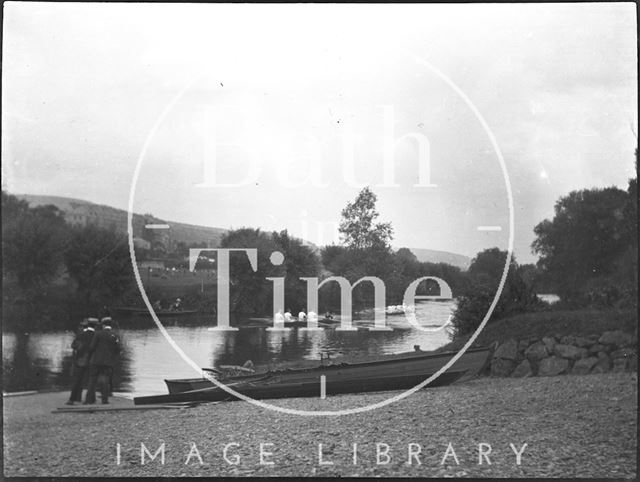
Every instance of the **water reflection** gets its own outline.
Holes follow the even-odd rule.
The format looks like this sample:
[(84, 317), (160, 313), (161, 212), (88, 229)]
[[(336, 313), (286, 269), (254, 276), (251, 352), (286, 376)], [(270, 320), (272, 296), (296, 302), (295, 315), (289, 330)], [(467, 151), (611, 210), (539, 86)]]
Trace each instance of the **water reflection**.
[[(248, 326), (232, 332), (209, 331), (210, 318), (205, 325), (186, 320), (165, 323), (167, 332), (182, 350), (200, 367), (229, 364), (241, 364), (250, 359), (257, 366), (290, 365), (316, 365), (322, 353), (330, 353), (332, 358), (343, 357), (350, 359), (412, 350), (414, 345), (420, 345), (424, 351), (434, 349), (450, 341), (447, 331), (424, 332), (409, 326), (402, 316), (388, 318), (388, 325), (395, 329), (388, 332), (374, 332), (366, 330), (344, 332), (329, 328), (318, 331), (310, 331), (294, 328), (288, 331), (267, 331), (265, 326)], [(75, 334), (66, 332), (23, 334), (3, 333), (3, 382), (5, 391), (15, 391), (54, 388), (68, 389), (71, 384), (71, 343)], [(198, 376), (194, 371), (169, 344), (157, 328), (147, 320), (144, 328), (121, 321), (119, 331), (122, 347), (119, 363), (114, 372), (115, 391), (129, 391), (139, 394), (161, 393), (166, 391), (163, 379)], [(418, 305), (416, 316), (425, 325), (442, 324), (451, 312), (454, 303), (429, 302)], [(366, 327), (372, 325), (372, 319), (354, 320), (354, 326)]]
[[(75, 335), (69, 331), (46, 333), (2, 333), (3, 361), (3, 391), (9, 392), (50, 389), (65, 389), (70, 388), (72, 380), (72, 355), (71, 344)], [(114, 389), (119, 390), (128, 389), (133, 379), (129, 369), (132, 356), (130, 346), (125, 342), (122, 347), (119, 359), (114, 371)]]

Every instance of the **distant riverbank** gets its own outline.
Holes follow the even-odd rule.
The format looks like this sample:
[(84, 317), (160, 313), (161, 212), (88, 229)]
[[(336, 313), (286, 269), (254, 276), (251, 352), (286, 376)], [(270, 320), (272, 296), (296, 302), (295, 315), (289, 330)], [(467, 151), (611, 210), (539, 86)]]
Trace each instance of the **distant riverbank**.
[[(6, 476), (172, 477), (177, 476), (287, 476), (526, 477), (631, 478), (636, 477), (637, 375), (629, 373), (526, 379), (482, 378), (445, 387), (424, 390), (390, 406), (357, 415), (326, 418), (288, 416), (241, 402), (207, 404), (184, 410), (55, 414), (49, 412), (63, 403), (66, 393), (4, 398), (4, 468)], [(279, 400), (278, 405), (314, 411), (332, 400), (315, 399)], [(389, 398), (389, 393), (341, 396), (342, 401), (356, 406)], [(141, 442), (153, 454), (165, 442), (165, 464), (159, 458), (140, 464)], [(490, 465), (478, 463), (479, 449), (486, 451), (491, 446)], [(267, 454), (263, 460), (273, 465), (260, 464), (260, 443)], [(407, 463), (409, 450), (421, 451)], [(521, 452), (520, 465), (510, 444)], [(120, 466), (116, 458), (117, 443), (121, 449)], [(228, 446), (227, 457), (232, 464), (223, 457), (224, 446)], [(389, 457), (377, 457), (377, 452), (386, 452)], [(193, 452), (194, 443), (202, 464)], [(318, 459), (320, 443), (323, 463)], [(356, 443), (356, 464), (352, 459)]]
[[(631, 333), (637, 333), (638, 316), (636, 310), (630, 309), (621, 310), (613, 309), (602, 310), (596, 309), (583, 309), (579, 310), (553, 310), (525, 313), (498, 320), (488, 323), (475, 340), (474, 346), (484, 346), (497, 341), (501, 343), (509, 339), (519, 339), (535, 337), (539, 339), (548, 336), (586, 336), (600, 334), (606, 331), (620, 330)], [(465, 344), (471, 335), (467, 335), (459, 338), (441, 347), (437, 351), (457, 350)]]

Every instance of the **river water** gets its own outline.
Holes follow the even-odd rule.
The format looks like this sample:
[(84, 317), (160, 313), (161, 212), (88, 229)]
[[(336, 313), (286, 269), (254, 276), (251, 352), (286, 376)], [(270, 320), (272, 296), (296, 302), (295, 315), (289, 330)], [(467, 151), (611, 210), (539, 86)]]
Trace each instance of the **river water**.
[[(357, 358), (361, 356), (373, 356), (413, 350), (415, 344), (425, 351), (435, 349), (451, 341), (447, 328), (435, 331), (423, 331), (409, 324), (403, 315), (387, 316), (387, 325), (393, 331), (375, 332), (364, 329), (374, 323), (371, 314), (352, 321), (359, 331), (348, 332), (327, 328), (317, 331), (306, 331), (296, 328), (282, 332), (266, 330), (266, 326), (240, 326), (239, 331), (227, 332), (209, 331), (213, 321), (206, 318), (191, 317), (187, 319), (161, 319), (167, 332), (177, 345), (199, 366), (204, 367), (229, 364), (242, 364), (249, 359), (258, 366), (314, 365), (319, 361), (321, 354), (328, 353), (332, 357)], [(188, 378), (200, 375), (185, 362), (151, 321), (145, 321), (144, 326), (134, 325), (129, 321), (120, 319), (118, 331), (122, 342), (122, 349), (114, 380), (116, 391), (132, 392), (136, 395), (166, 393), (165, 378)], [(3, 384), (5, 392), (69, 387), (71, 380), (71, 345), (74, 335), (71, 331), (40, 333), (3, 333)], [(446, 322), (454, 307), (453, 301), (426, 301), (416, 305), (416, 321), (424, 327), (440, 326)]]

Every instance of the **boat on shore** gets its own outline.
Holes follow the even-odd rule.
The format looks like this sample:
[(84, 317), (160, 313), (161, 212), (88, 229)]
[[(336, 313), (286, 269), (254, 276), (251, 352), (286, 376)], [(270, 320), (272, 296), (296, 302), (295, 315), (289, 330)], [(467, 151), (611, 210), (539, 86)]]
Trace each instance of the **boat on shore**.
[[(220, 381), (240, 394), (256, 399), (267, 399), (309, 397), (316, 397), (320, 395), (320, 377), (324, 376), (326, 393), (330, 395), (337, 394), (408, 389), (422, 382), (434, 374), (454, 357), (456, 352), (429, 353), (418, 350), (415, 351), (350, 362), (335, 360), (330, 364), (321, 364), (317, 367), (276, 370), (229, 378)], [(135, 397), (134, 401), (135, 405), (195, 401), (229, 401), (239, 399), (205, 378), (200, 379), (166, 380), (170, 393), (158, 395)], [(495, 344), (488, 347), (469, 349), (444, 373), (431, 382), (428, 386), (433, 387), (446, 385), (475, 376), (489, 363), (495, 349)]]
[[(125, 307), (120, 307), (115, 309), (116, 313), (122, 316), (146, 316), (151, 317), (151, 314), (149, 310), (145, 308)], [(173, 310), (167, 309), (165, 310), (154, 310), (156, 315), (159, 317), (176, 317), (192, 315), (199, 313), (197, 310)]]
[[(196, 390), (215, 387), (215, 384), (205, 377), (198, 378), (165, 380), (169, 394), (181, 393)], [(220, 374), (213, 374), (214, 377), (229, 386), (233, 386), (236, 382), (245, 382), (258, 380), (264, 377), (268, 372), (257, 373), (248, 373), (226, 377), (215, 376)], [(210, 369), (202, 369), (206, 371), (215, 371)]]

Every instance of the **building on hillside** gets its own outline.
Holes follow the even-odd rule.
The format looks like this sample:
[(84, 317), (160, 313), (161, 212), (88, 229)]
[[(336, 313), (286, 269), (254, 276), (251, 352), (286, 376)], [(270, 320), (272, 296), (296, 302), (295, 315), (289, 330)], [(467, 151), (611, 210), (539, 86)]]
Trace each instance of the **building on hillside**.
[(71, 201), (68, 209), (63, 210), (64, 218), (67, 223), (74, 226), (82, 226), (93, 225), (105, 229), (114, 230), (118, 232), (127, 232), (127, 221), (126, 214), (105, 206), (96, 205), (84, 203), (79, 203)]

